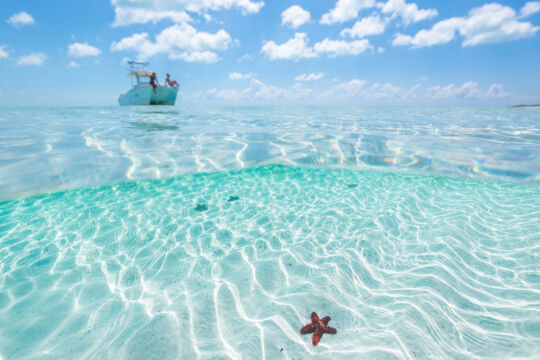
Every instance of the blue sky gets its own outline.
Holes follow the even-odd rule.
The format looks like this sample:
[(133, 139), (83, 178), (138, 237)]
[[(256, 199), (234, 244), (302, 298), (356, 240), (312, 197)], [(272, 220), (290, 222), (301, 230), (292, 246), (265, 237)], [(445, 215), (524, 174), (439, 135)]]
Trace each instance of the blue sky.
[(434, 1), (386, 0), (309, 0), (287, 1), (237, 0), (2, 0), (0, 11), (0, 105), (115, 105), (118, 96), (131, 86), (125, 70), (125, 58), (149, 60), (151, 69), (157, 71), (161, 80), (168, 71), (181, 85), (180, 104), (328, 104), (391, 105), (395, 104), (448, 105), (509, 105), (517, 103), (540, 103), (540, 1), (504, 1), (490, 2), (475, 0)]

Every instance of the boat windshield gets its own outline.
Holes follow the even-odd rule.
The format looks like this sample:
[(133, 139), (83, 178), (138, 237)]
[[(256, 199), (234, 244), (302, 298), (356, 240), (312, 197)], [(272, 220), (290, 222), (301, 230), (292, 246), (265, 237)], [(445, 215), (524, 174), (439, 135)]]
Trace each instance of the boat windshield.
[(129, 74), (127, 75), (134, 79), (135, 84), (132, 85), (137, 86), (150, 83), (150, 79), (153, 73), (145, 68), (148, 64), (148, 62), (132, 61), (128, 61), (129, 69), (128, 67)]

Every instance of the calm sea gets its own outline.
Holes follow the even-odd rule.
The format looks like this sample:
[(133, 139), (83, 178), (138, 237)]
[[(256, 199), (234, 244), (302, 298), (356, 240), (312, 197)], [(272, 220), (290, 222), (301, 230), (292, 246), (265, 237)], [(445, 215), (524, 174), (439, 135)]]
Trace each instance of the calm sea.
[[(335, 107), (264, 107), (180, 108), (0, 108), (0, 359), (308, 359), (318, 356), (322, 359), (539, 359), (540, 339), (540, 109), (412, 107), (355, 108)], [(299, 333), (314, 311), (330, 318), (337, 335), (325, 334), (317, 347), (311, 346), (311, 336)]]

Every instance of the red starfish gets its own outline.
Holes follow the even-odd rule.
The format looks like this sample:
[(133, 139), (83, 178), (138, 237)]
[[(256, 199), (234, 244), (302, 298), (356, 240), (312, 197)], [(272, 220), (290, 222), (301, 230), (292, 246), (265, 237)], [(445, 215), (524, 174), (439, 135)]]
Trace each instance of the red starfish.
[(318, 316), (314, 311), (311, 315), (311, 319), (312, 323), (304, 326), (300, 331), (301, 334), (313, 333), (312, 341), (313, 345), (317, 345), (322, 337), (324, 333), (333, 334), (337, 333), (336, 329), (328, 326), (328, 322), (332, 319), (328, 316), (321, 319), (320, 320)]

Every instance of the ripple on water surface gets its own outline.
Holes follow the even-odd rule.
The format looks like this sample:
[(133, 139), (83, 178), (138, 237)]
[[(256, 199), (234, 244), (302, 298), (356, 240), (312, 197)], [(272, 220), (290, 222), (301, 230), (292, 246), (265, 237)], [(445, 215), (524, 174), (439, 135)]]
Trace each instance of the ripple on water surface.
[(540, 184), (540, 109), (397, 107), (372, 108), (368, 107), (259, 107), (187, 108), (183, 107), (152, 109), (145, 107), (72, 108), (0, 108), (0, 200), (42, 193), (135, 180), (162, 179), (198, 172), (230, 171), (270, 164), (304, 167), (394, 171)]
[[(306, 359), (318, 354), (323, 358), (355, 359), (534, 358), (540, 348), (540, 190), (537, 186), (366, 171), (320, 170), (275, 166), (266, 166), (235, 172), (190, 175), (167, 180), (139, 181), (0, 202), (0, 354), (4, 359), (113, 358), (145, 359), (210, 358), (256, 359), (261, 358)], [(299, 335), (299, 329), (308, 322), (312, 311), (331, 318), (338, 335), (325, 335), (318, 347), (311, 346), (311, 337)]]

